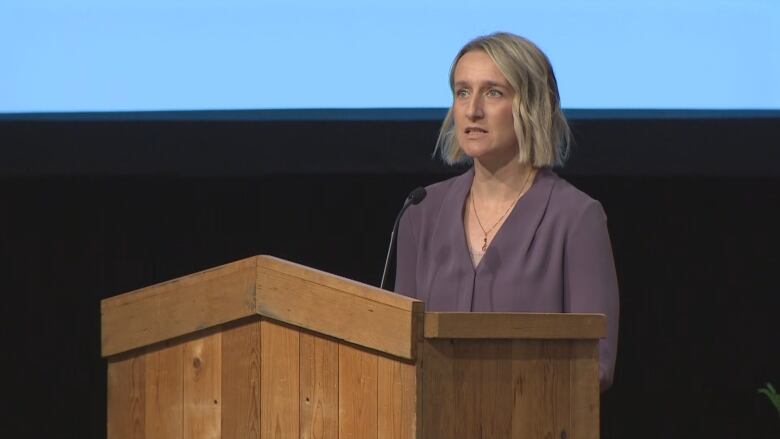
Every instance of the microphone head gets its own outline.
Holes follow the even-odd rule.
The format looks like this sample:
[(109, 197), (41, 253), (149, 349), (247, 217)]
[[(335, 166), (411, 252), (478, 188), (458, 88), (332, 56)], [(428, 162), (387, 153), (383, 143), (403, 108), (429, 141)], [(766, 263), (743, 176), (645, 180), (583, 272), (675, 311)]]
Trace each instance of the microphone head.
[(413, 205), (418, 204), (426, 197), (427, 193), (426, 189), (423, 187), (417, 187), (409, 194), (408, 198)]

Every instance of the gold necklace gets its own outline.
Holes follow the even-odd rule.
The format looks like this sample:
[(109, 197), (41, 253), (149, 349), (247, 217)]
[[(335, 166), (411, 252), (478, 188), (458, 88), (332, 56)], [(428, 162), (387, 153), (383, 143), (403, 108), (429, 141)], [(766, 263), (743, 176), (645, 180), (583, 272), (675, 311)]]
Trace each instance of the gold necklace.
[(486, 231), (480, 220), (475, 205), (475, 195), (472, 189), (470, 192), (471, 194), (471, 201), (473, 212), (479, 226), (483, 232), (484, 236), (483, 239), (482, 252), (486, 252), (488, 237), (489, 233), (496, 227), (511, 210), (515, 206), (519, 199), (526, 191), (525, 187), (529, 180), (533, 170), (529, 170), (525, 180), (517, 196), (505, 211), (491, 227)]

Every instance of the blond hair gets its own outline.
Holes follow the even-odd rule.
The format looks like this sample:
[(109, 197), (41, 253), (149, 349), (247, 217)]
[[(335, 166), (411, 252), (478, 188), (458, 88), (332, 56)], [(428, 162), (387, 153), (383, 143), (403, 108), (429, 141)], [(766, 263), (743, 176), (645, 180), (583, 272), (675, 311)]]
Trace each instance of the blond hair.
[[(536, 168), (561, 165), (566, 157), (571, 139), (571, 132), (561, 108), (557, 82), (549, 59), (534, 43), (522, 37), (508, 33), (495, 33), (478, 37), (468, 43), (459, 51), (452, 64), (449, 75), (450, 89), (454, 88), (454, 72), (458, 62), (467, 52), (478, 50), (486, 53), (496, 65), (511, 86), (514, 92), (512, 107), (515, 134), (518, 140), (519, 162), (529, 164)], [(452, 108), (450, 108), (442, 124), (435, 150), (446, 163), (451, 164), (470, 162), (470, 158), (465, 155), (458, 143), (455, 135)]]

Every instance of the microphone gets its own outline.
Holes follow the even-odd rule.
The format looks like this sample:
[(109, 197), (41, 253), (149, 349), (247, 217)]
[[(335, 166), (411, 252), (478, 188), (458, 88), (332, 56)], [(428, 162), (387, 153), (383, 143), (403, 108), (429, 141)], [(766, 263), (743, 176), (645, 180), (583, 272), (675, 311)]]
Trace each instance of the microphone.
[(385, 282), (390, 259), (396, 238), (397, 231), (399, 226), (400, 220), (403, 214), (409, 206), (418, 204), (428, 195), (424, 187), (417, 187), (408, 195), (401, 210), (397, 216), (391, 233), (390, 242), (387, 253), (380, 285), (380, 288), (384, 289)]

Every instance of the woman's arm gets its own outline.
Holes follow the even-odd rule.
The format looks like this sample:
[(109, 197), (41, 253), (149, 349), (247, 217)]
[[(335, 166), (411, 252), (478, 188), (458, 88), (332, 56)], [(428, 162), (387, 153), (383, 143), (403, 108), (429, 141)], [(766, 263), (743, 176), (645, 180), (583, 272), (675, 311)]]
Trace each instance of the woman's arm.
[(588, 204), (576, 216), (572, 225), (567, 233), (564, 254), (564, 311), (569, 312), (598, 313), (605, 314), (607, 319), (607, 336), (599, 341), (600, 366), (600, 385), (602, 392), (612, 385), (618, 340), (619, 298), (617, 279), (611, 245), (607, 227), (607, 219), (601, 205), (596, 201), (590, 199)]
[(412, 218), (415, 206), (411, 206), (405, 213), (400, 221), (398, 234), (396, 262), (396, 275), (394, 288), (394, 292), (415, 298), (417, 297), (416, 284), (417, 252), (417, 241)]

